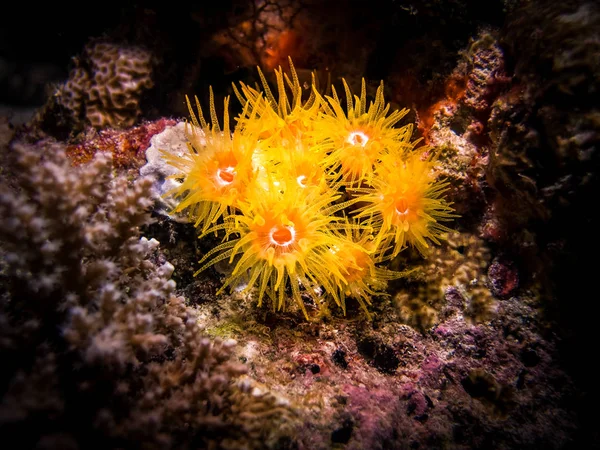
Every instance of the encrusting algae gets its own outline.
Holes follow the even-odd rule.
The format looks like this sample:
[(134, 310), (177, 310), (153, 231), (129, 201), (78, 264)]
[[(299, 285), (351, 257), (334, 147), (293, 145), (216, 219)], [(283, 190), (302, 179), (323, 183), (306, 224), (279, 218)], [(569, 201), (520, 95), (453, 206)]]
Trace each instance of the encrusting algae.
[(203, 256), (198, 273), (220, 261), (227, 260), (234, 267), (219, 292), (228, 287), (238, 288), (245, 283), (244, 292), (257, 287), (259, 307), (266, 295), (274, 310), (285, 310), (289, 294), (308, 320), (310, 316), (301, 294), (310, 297), (322, 313), (328, 310), (327, 302), (332, 300), (346, 313), (346, 297), (355, 298), (367, 316), (372, 295), (384, 295), (388, 281), (406, 274), (378, 266), (409, 246), (415, 247), (423, 254), (431, 243), (438, 244), (447, 228), (440, 223), (455, 218), (452, 206), (442, 197), (448, 184), (437, 180), (433, 170), (436, 160), (431, 148), (411, 141), (412, 125), (394, 127), (408, 113), (406, 109), (390, 113), (383, 96), (383, 82), (377, 90), (375, 100), (367, 106), (366, 87), (363, 79), (360, 97), (353, 96), (345, 80), (346, 112), (334, 88), (332, 97), (318, 93), (314, 75), (308, 100), (302, 100), (302, 88), (290, 58), (290, 76), (276, 69), (277, 99), (259, 68), (262, 86), (233, 87), (244, 108), (231, 131), (226, 97), (223, 128), (216, 116), (212, 91), (210, 97), (210, 124), (205, 120), (198, 100), (196, 113), (187, 99), (192, 121), (186, 125), (187, 152), (181, 156), (163, 152), (167, 162), (180, 171), (174, 178), (184, 181), (171, 194), (180, 201), (173, 212), (185, 211), (199, 229), (201, 238), (211, 233), (223, 233), (223, 241)]

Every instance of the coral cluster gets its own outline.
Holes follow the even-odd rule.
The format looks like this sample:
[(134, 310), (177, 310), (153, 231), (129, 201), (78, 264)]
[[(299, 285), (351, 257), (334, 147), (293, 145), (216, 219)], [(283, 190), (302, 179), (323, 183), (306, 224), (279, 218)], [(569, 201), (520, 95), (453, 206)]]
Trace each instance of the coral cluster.
[(129, 127), (133, 125), (141, 113), (140, 102), (142, 95), (153, 86), (153, 58), (151, 53), (141, 47), (121, 45), (102, 41), (94, 41), (87, 45), (81, 57), (77, 58), (68, 80), (55, 95), (57, 102), (69, 110), (76, 122), (82, 120), (97, 128), (111, 127), (116, 128)]
[(72, 168), (61, 145), (49, 143), (28, 144), (16, 142), (2, 156), (11, 178), (3, 177), (0, 187), (0, 212), (5, 219), (0, 223), (0, 326), (0, 356), (4, 364), (0, 381), (0, 428), (7, 439), (29, 448), (111, 448), (122, 447), (159, 448), (263, 448), (275, 445), (290, 410), (265, 390), (256, 390), (251, 382), (238, 379), (247, 369), (232, 359), (233, 341), (213, 341), (203, 336), (197, 315), (175, 291), (175, 283), (171, 278), (174, 268), (158, 251), (158, 241), (139, 236), (139, 228), (149, 222), (148, 208), (152, 205), (152, 179), (144, 176), (131, 183), (125, 176), (114, 176), (110, 154), (98, 153), (90, 164)]
[(201, 231), (199, 236), (224, 231), (224, 241), (204, 255), (199, 272), (227, 258), (234, 267), (224, 286), (258, 288), (258, 304), (267, 296), (275, 309), (286, 309), (285, 289), (289, 288), (296, 304), (309, 319), (301, 293), (307, 294), (323, 313), (330, 298), (345, 312), (345, 296), (354, 296), (366, 313), (371, 296), (385, 286), (385, 281), (402, 275), (378, 268), (377, 264), (394, 257), (410, 245), (423, 253), (449, 229), (441, 223), (453, 218), (452, 209), (443, 196), (447, 184), (436, 179), (434, 172), (436, 157), (432, 149), (412, 140), (412, 125), (395, 127), (407, 110), (390, 112), (390, 105), (385, 103), (382, 83), (378, 88), (374, 100), (368, 104), (364, 79), (360, 95), (353, 95), (345, 80), (346, 108), (333, 87), (331, 96), (322, 96), (316, 89), (314, 76), (308, 99), (302, 100), (303, 90), (290, 59), (291, 74), (276, 70), (277, 90), (275, 96), (261, 71), (262, 89), (241, 83), (239, 88), (234, 85), (237, 96), (244, 107), (232, 132), (226, 97), (224, 121), (221, 129), (211, 93), (209, 124), (198, 101), (196, 114), (189, 103), (192, 121), (187, 131), (189, 142), (185, 154), (164, 151), (164, 158), (179, 171), (174, 177), (183, 181), (172, 193), (180, 199), (175, 212), (186, 211)]

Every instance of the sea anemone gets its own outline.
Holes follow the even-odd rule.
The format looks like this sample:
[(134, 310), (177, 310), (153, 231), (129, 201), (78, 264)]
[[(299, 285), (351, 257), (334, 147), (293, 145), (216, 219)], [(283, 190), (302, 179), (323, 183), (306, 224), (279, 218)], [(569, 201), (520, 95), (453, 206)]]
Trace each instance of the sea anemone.
[[(240, 212), (226, 218), (231, 225), (225, 228), (229, 230), (224, 242), (206, 254), (200, 263), (205, 263), (198, 272), (224, 259), (229, 259), (230, 264), (236, 261), (233, 270), (221, 289), (247, 282), (246, 290), (258, 286), (258, 301), (259, 307), (266, 293), (273, 303), (273, 309), (285, 310), (285, 288), (289, 287), (294, 300), (308, 320), (308, 315), (300, 293), (300, 286), (319, 306), (323, 300), (317, 293), (321, 287), (345, 312), (345, 306), (338, 293), (347, 283), (345, 278), (349, 262), (331, 249), (358, 245), (346, 242), (338, 231), (348, 226), (347, 221), (333, 214), (344, 208), (345, 204), (332, 205), (339, 195), (332, 196), (330, 192), (303, 189), (294, 182), (283, 185), (273, 185), (267, 190), (258, 187), (247, 201), (239, 205)], [(239, 234), (238, 238), (226, 240), (233, 234)]]
[(383, 81), (378, 88), (374, 101), (367, 107), (366, 88), (365, 79), (362, 80), (360, 97), (353, 96), (346, 81), (342, 79), (346, 96), (347, 110), (345, 111), (334, 87), (332, 87), (332, 96), (325, 96), (328, 102), (322, 101), (323, 111), (320, 120), (316, 122), (314, 134), (318, 140), (329, 141), (333, 151), (332, 155), (339, 164), (344, 180), (351, 185), (364, 182), (370, 184), (373, 174), (374, 165), (380, 160), (383, 155), (393, 151), (395, 153), (412, 150), (413, 146), (410, 141), (413, 129), (411, 124), (400, 127), (394, 126), (408, 113), (408, 109), (396, 110), (389, 114), (390, 105), (385, 103)]
[(224, 101), (225, 110), (223, 131), (219, 125), (215, 111), (212, 88), (210, 94), (210, 111), (212, 124), (208, 125), (204, 118), (200, 104), (196, 97), (198, 116), (197, 118), (189, 100), (186, 96), (192, 122), (186, 126), (187, 152), (182, 155), (176, 155), (169, 152), (162, 152), (166, 161), (181, 172), (172, 177), (183, 182), (175, 189), (167, 194), (181, 198), (173, 212), (187, 211), (190, 218), (204, 232), (222, 217), (232, 213), (240, 200), (245, 198), (248, 187), (252, 185), (256, 176), (252, 163), (252, 155), (259, 142), (249, 133), (242, 134), (239, 130), (230, 131), (228, 111), (228, 97)]
[(414, 246), (424, 255), (429, 246), (428, 241), (438, 244), (442, 234), (451, 230), (439, 222), (452, 220), (455, 216), (450, 205), (441, 195), (448, 189), (448, 183), (436, 180), (433, 170), (435, 162), (435, 156), (427, 147), (422, 147), (400, 158), (392, 154), (383, 156), (381, 164), (377, 165), (376, 175), (372, 180), (372, 187), (360, 187), (353, 190), (357, 197), (357, 202), (365, 204), (355, 211), (356, 219), (363, 220), (371, 226), (379, 230), (376, 239), (377, 246), (386, 247), (391, 246), (391, 258), (395, 256), (408, 245)]

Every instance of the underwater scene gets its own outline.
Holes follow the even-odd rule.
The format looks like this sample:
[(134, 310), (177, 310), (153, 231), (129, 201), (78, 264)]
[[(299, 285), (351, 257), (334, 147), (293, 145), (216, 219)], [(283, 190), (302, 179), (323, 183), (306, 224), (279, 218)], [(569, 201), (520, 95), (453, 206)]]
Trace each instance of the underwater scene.
[(456, 449), (600, 449), (600, 384), (597, 370), (599, 302), (598, 273), (600, 102), (600, 3), (588, 0), (351, 0), (225, 0), (218, 2), (64, 4), (16, 4), (0, 18), (0, 430), (3, 449), (415, 450)]

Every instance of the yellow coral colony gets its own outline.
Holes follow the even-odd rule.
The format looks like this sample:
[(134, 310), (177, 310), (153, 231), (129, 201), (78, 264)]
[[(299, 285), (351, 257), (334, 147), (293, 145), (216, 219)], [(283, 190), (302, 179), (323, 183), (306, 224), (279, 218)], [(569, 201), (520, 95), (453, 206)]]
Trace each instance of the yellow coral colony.
[(289, 295), (308, 320), (310, 315), (302, 293), (324, 314), (328, 311), (328, 302), (333, 301), (346, 313), (345, 298), (354, 297), (368, 317), (372, 296), (384, 294), (388, 281), (405, 275), (379, 266), (411, 244), (424, 253), (432, 241), (437, 244), (446, 228), (438, 222), (453, 218), (452, 209), (442, 196), (447, 188), (445, 183), (437, 181), (433, 171), (435, 159), (428, 147), (415, 148), (415, 142), (411, 142), (412, 125), (394, 126), (408, 113), (406, 109), (389, 113), (390, 105), (385, 105), (382, 82), (372, 102), (367, 106), (366, 84), (363, 79), (360, 97), (353, 96), (345, 80), (346, 110), (334, 88), (332, 96), (322, 96), (317, 92), (314, 75), (307, 100), (302, 99), (303, 89), (290, 59), (290, 76), (280, 68), (275, 71), (277, 99), (259, 68), (262, 87), (254, 88), (242, 83), (233, 89), (244, 108), (230, 131), (227, 97), (225, 104), (224, 127), (220, 128), (210, 90), (210, 125), (206, 122), (196, 99), (198, 118), (188, 100), (192, 123), (188, 125), (188, 152), (182, 156), (164, 154), (168, 162), (181, 172), (175, 177), (184, 181), (173, 193), (180, 201), (175, 211), (186, 211), (200, 230), (200, 238), (209, 233), (223, 233), (223, 242), (204, 255), (198, 273), (220, 261), (228, 260), (233, 267), (222, 288), (243, 286), (245, 292), (256, 288), (259, 307), (267, 297), (274, 310), (286, 310)]

